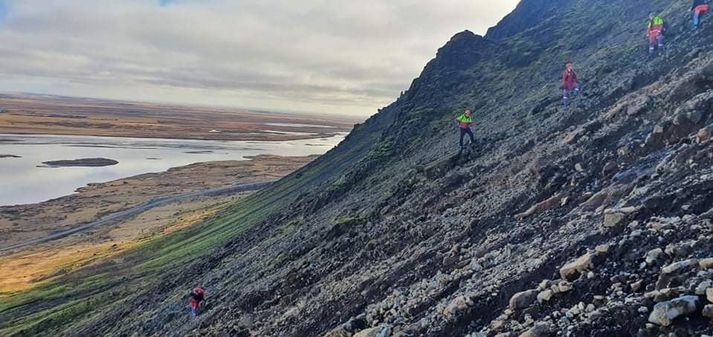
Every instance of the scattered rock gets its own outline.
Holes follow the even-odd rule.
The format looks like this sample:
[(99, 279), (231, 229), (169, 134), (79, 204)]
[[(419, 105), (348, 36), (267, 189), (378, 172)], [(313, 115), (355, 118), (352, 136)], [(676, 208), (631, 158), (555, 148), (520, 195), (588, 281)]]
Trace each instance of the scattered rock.
[(509, 308), (514, 310), (526, 308), (533, 304), (537, 300), (538, 292), (537, 290), (528, 290), (521, 292), (517, 293), (511, 297), (509, 304)]
[(659, 260), (665, 256), (663, 249), (659, 248), (655, 248), (657, 249), (650, 250), (646, 255), (645, 261), (647, 265), (652, 265)]
[(381, 326), (379, 327), (371, 328), (363, 330), (355, 334), (353, 337), (386, 337), (390, 336), (391, 332), (391, 328), (388, 326)]
[(713, 305), (709, 305), (711, 304), (704, 306), (703, 310), (702, 311), (702, 316), (708, 318), (713, 318)]
[(709, 280), (706, 280), (702, 282), (698, 284), (698, 285), (695, 289), (695, 294), (701, 296), (707, 295), (706, 294), (706, 292), (708, 288), (712, 288), (713, 286), (713, 281)]
[(697, 132), (697, 138), (698, 142), (703, 142), (708, 141), (713, 133), (713, 125), (709, 125), (701, 129)]
[(524, 212), (519, 214), (515, 215), (515, 218), (520, 221), (529, 216), (549, 210), (554, 208), (560, 206), (563, 198), (562, 194), (558, 194), (553, 196), (548, 199), (537, 204), (533, 206)]
[(328, 332), (323, 336), (326, 337), (350, 337), (353, 335), (352, 334), (342, 327), (338, 327)]
[(461, 312), (467, 309), (474, 304), (471, 299), (464, 296), (458, 296), (449, 303), (446, 307), (444, 313), (446, 317), (451, 318), (455, 317)]
[(610, 246), (608, 245), (600, 245), (595, 248), (595, 251), (600, 254), (606, 254), (609, 252)]
[(552, 323), (546, 322), (542, 322), (535, 324), (536, 325), (518, 336), (521, 337), (545, 337), (549, 336), (554, 332), (555, 328)]
[(699, 260), (699, 268), (704, 269), (713, 269), (713, 258), (706, 258)]
[(551, 288), (555, 294), (563, 293), (571, 291), (573, 287), (572, 283), (568, 282), (569, 281), (562, 280)]
[(550, 300), (554, 294), (554, 293), (552, 290), (548, 289), (547, 290), (541, 291), (537, 296), (537, 301), (541, 303), (546, 302)]
[(595, 254), (591, 253), (587, 253), (574, 261), (567, 264), (560, 269), (560, 276), (564, 279), (570, 281), (575, 279), (583, 272), (588, 269), (593, 267), (593, 261)]
[(699, 306), (699, 298), (696, 296), (684, 296), (673, 300), (656, 304), (653, 310), (649, 316), (649, 322), (664, 326), (670, 326), (673, 322), (673, 320), (679, 317), (688, 315), (697, 311)]
[(671, 274), (687, 268), (696, 267), (698, 266), (698, 260), (696, 259), (687, 259), (689, 260), (680, 261), (669, 265), (662, 268), (662, 273), (667, 274)]

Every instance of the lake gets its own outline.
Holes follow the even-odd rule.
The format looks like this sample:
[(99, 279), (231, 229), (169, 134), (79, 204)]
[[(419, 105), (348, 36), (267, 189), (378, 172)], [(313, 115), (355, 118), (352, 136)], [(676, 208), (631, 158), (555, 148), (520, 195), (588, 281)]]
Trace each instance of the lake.
[[(304, 156), (324, 153), (336, 146), (347, 134), (342, 134), (332, 137), (290, 141), (223, 141), (131, 138), (79, 136), (29, 135), (0, 134), (0, 155), (15, 155), (21, 158), (0, 158), (0, 206), (19, 204), (35, 203), (71, 194), (78, 188), (85, 186), (89, 183), (99, 183), (151, 172), (161, 172), (170, 168), (200, 162), (230, 160), (243, 160), (247, 157), (263, 154), (287, 156)], [(103, 167), (66, 167), (58, 168), (40, 167), (46, 161), (81, 159), (82, 158), (106, 158), (118, 161), (118, 165)]]

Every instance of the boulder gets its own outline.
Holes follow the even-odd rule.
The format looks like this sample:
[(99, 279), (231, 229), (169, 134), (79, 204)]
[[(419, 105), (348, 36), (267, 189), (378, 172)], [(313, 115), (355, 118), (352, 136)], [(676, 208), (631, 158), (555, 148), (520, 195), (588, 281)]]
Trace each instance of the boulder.
[(648, 265), (652, 265), (659, 260), (665, 256), (664, 253), (663, 249), (659, 248), (655, 248), (657, 249), (650, 250), (646, 255), (645, 260)]
[(701, 129), (697, 132), (697, 138), (698, 142), (703, 142), (707, 141), (712, 138), (711, 137), (713, 133), (713, 125), (709, 125)]
[(561, 202), (563, 199), (563, 195), (557, 194), (539, 203), (534, 205), (524, 212), (518, 214), (514, 217), (519, 221), (523, 220), (523, 219), (532, 215), (536, 214), (561, 206)]
[(353, 337), (389, 337), (391, 334), (391, 327), (388, 325), (384, 325), (386, 326), (381, 326), (373, 328), (366, 329), (359, 332), (354, 335)]
[(695, 289), (695, 294), (701, 296), (705, 296), (708, 288), (713, 288), (713, 281), (709, 280), (705, 280), (698, 284)]
[(605, 210), (603, 222), (605, 227), (614, 227), (620, 223), (625, 219), (626, 215), (625, 213), (608, 209), (606, 210)]
[(706, 297), (709, 302), (713, 303), (713, 288), (710, 288), (706, 289)]
[(577, 278), (583, 271), (587, 270), (593, 266), (593, 262), (595, 255), (594, 253), (588, 253), (567, 264), (560, 269), (560, 276), (566, 280), (571, 281)]
[(702, 312), (702, 316), (708, 318), (713, 318), (713, 305), (707, 305), (703, 308)]
[(670, 326), (676, 318), (689, 315), (697, 311), (699, 307), (699, 298), (696, 296), (684, 296), (668, 301), (659, 303), (655, 305), (653, 310), (648, 318), (649, 322), (663, 326)]
[(609, 252), (610, 248), (610, 246), (605, 244), (601, 245), (598, 245), (595, 249), (595, 251), (599, 254), (606, 254)]
[(704, 269), (713, 269), (713, 258), (705, 258), (699, 260), (699, 268)]
[(472, 300), (464, 296), (458, 296), (449, 303), (446, 307), (444, 313), (445, 317), (451, 318), (457, 316), (461, 312), (467, 309), (474, 304)]
[(510, 309), (514, 310), (526, 308), (533, 304), (537, 299), (538, 291), (533, 289), (534, 290), (529, 290), (517, 293), (510, 298), (509, 305)]
[(547, 290), (541, 291), (537, 296), (537, 301), (541, 303), (546, 302), (550, 300), (554, 294), (554, 293), (552, 290), (548, 289)]
[(551, 287), (551, 288), (555, 294), (568, 292), (572, 290), (573, 289), (573, 285), (569, 282), (564, 280), (561, 280), (561, 281)]
[(343, 327), (338, 327), (328, 332), (323, 336), (326, 337), (351, 337), (351, 333), (350, 333)]
[(662, 273), (667, 274), (671, 274), (687, 268), (698, 267), (698, 260), (696, 259), (687, 259), (689, 260), (680, 261), (669, 265), (662, 268)]
[(541, 322), (535, 324), (535, 326), (521, 334), (519, 337), (546, 337), (551, 336), (555, 329), (551, 323), (547, 322)]

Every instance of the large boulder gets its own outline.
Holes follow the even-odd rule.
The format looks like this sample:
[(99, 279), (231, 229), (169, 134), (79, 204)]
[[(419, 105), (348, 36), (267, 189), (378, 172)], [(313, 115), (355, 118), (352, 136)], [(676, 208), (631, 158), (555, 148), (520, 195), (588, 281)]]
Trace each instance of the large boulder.
[(684, 296), (668, 301), (659, 303), (655, 305), (653, 310), (649, 316), (649, 322), (663, 326), (670, 326), (676, 318), (689, 315), (697, 311), (700, 305), (699, 297), (695, 296)]

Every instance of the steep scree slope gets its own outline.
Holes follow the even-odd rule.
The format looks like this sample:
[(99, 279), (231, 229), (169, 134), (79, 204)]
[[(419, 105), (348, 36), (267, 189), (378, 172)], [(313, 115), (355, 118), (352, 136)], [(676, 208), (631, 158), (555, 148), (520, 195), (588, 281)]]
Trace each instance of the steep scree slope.
[[(527, 0), (484, 38), (461, 32), (445, 45), (403, 96), (360, 127), (339, 147), (280, 183), (293, 196), (289, 205), (277, 207), (265, 221), (229, 241), (204, 258), (161, 276), (161, 281), (60, 331), (63, 335), (166, 336), (180, 335), (237, 336), (560, 336), (696, 336), (713, 333), (706, 293), (713, 283), (713, 248), (713, 148), (711, 144), (713, 91), (713, 25), (695, 34), (688, 29), (687, 2), (629, 0), (567, 1)], [(660, 10), (671, 22), (666, 56), (648, 59), (644, 37), (645, 17), (650, 9)], [(466, 105), (476, 107), (478, 145), (458, 156), (452, 117)], [(568, 58), (576, 61), (585, 92), (570, 108), (562, 108), (557, 87), (562, 64)], [(183, 308), (186, 290), (195, 284), (205, 284), (210, 298), (202, 315), (190, 321)], [(290, 182), (304, 176), (315, 177), (294, 186)]]

